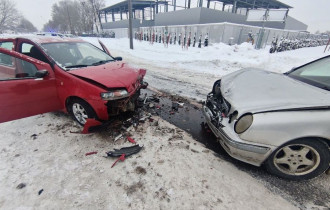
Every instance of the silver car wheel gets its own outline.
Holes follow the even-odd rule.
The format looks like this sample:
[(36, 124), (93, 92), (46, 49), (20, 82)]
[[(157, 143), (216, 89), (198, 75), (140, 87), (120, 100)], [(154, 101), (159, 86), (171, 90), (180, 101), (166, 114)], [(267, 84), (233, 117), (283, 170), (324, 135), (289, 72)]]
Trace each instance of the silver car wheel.
[(320, 154), (313, 148), (307, 145), (303, 144), (291, 144), (282, 148), (277, 151), (274, 157), (273, 162), (276, 168), (282, 172), (289, 175), (304, 175), (312, 172), (319, 166), (320, 162)]
[(77, 120), (79, 123), (84, 124), (86, 123), (86, 120), (88, 117), (87, 111), (85, 109), (82, 105), (78, 103), (74, 103), (72, 106), (72, 112), (74, 116)]

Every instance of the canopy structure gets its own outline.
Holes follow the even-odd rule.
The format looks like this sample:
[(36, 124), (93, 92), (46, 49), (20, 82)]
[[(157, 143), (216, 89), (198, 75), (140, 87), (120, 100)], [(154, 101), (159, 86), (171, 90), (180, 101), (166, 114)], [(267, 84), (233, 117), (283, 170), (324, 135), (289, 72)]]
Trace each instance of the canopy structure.
[(222, 2), (223, 6), (228, 5), (232, 5), (236, 8), (256, 9), (260, 8), (267, 9), (288, 9), (292, 8), (292, 7), (281, 2), (276, 0), (207, 0), (207, 8), (209, 8), (210, 2)]
[[(144, 14), (145, 9), (149, 7), (150, 14), (151, 12), (150, 17), (154, 16), (155, 13), (158, 13), (158, 5), (162, 5), (162, 3), (165, 7), (165, 12), (168, 12), (168, 2), (166, 1), (157, 1), (159, 0), (154, 1), (136, 0), (130, 0), (132, 1), (132, 5), (133, 17), (135, 20), (135, 15), (137, 11), (142, 11), (142, 17), (143, 21), (145, 19)], [(123, 14), (127, 14), (128, 12), (128, 1), (124, 1), (100, 10), (100, 14), (105, 14), (105, 16), (109, 13), (113, 14), (112, 15), (112, 21), (115, 21), (115, 14), (120, 14), (120, 20), (123, 20)]]
[[(281, 2), (276, 0), (198, 0), (198, 6), (202, 8), (205, 1), (207, 4), (207, 8), (210, 8), (210, 2), (217, 2), (222, 3), (222, 9), (223, 11), (226, 5), (232, 5), (232, 12), (236, 13), (238, 8), (251, 9), (256, 9), (260, 8), (267, 9), (288, 9), (292, 8), (292, 7)], [(158, 13), (159, 5), (164, 5), (164, 12), (168, 12), (168, 5), (173, 6), (173, 10), (176, 11), (177, 3), (178, 0), (131, 0), (132, 2), (133, 18), (135, 19), (137, 14), (142, 14), (141, 19), (145, 20), (145, 9), (147, 8), (150, 13), (150, 19), (154, 19), (156, 13)], [(123, 1), (117, 4), (101, 9), (99, 13), (104, 15), (106, 21), (107, 23), (107, 14), (111, 13), (113, 23), (115, 20), (115, 14), (120, 14), (120, 20), (123, 20), (123, 14), (128, 14), (128, 1)], [(191, 0), (185, 0), (185, 4), (184, 9), (189, 9), (191, 4)]]

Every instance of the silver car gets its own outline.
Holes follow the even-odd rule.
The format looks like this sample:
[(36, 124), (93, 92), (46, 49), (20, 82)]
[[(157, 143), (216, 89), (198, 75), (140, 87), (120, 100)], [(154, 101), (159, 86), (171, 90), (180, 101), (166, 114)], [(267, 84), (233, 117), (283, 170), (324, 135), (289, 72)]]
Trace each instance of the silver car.
[(222, 146), (232, 157), (257, 166), (265, 165), (269, 172), (283, 178), (298, 180), (310, 179), (319, 175), (329, 168), (330, 154), (329, 150), (330, 138), (330, 55), (294, 69), (286, 73), (281, 74), (255, 69), (244, 69), (225, 76), (214, 83), (212, 92), (208, 94), (203, 110), (208, 126), (219, 140)]

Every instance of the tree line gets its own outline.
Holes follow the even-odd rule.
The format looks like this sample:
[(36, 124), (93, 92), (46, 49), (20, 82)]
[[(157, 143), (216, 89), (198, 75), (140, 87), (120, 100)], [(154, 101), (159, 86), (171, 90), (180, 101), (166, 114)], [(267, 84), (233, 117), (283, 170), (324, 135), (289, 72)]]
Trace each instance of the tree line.
[[(105, 6), (104, 0), (62, 0), (57, 3), (53, 4), (51, 12), (51, 19), (44, 25), (43, 29), (44, 31), (64, 33), (78, 34), (87, 33), (101, 33), (102, 29), (101, 26), (101, 22), (99, 14), (99, 10)], [(8, 0), (0, 0), (0, 33), (9, 32), (7, 31), (23, 32), (27, 33), (32, 32), (38, 32), (37, 28), (29, 21), (21, 15), (19, 11), (16, 8), (15, 2)]]
[(99, 10), (105, 6), (104, 0), (63, 0), (59, 2), (52, 5), (52, 10), (51, 19), (45, 24), (43, 30), (46, 31), (53, 31), (63, 33), (79, 34), (86, 33), (101, 33), (101, 22), (99, 14)]
[(9, 0), (0, 0), (0, 34), (5, 32), (8, 31), (12, 31), (24, 33), (35, 32), (37, 31), (37, 28), (28, 20), (22, 16), (16, 8), (16, 7), (15, 3)]

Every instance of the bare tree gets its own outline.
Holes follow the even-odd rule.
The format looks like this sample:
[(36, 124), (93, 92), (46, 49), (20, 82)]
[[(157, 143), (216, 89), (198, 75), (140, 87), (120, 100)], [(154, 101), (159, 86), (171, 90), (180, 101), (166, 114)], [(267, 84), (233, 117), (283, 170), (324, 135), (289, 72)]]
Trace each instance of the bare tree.
[[(100, 16), (100, 12), (99, 14), (100, 9), (104, 7), (105, 5), (104, 0), (89, 0), (89, 2), (91, 6), (92, 10), (90, 11), (93, 15), (93, 20), (98, 34), (99, 34), (101, 29), (103, 32)], [(99, 28), (99, 26), (100, 27), (100, 31)]]
[(0, 33), (2, 33), (6, 30), (14, 30), (19, 22), (20, 20), (20, 16), (18, 12), (15, 7), (15, 3), (9, 0), (0, 0)]
[(87, 33), (93, 30), (93, 25), (94, 21), (93, 14), (89, 11), (92, 11), (92, 7), (91, 4), (84, 2), (86, 1), (82, 1), (80, 2), (81, 6), (80, 13), (82, 27), (83, 29), (82, 31)]
[(71, 0), (63, 0), (54, 4), (52, 7), (52, 19), (48, 23), (44, 25), (44, 30), (51, 31), (58, 31), (63, 33), (67, 33), (69, 32), (73, 34), (85, 32), (89, 33), (89, 32), (93, 30), (93, 25), (95, 25), (98, 33), (99, 33), (100, 20), (98, 11), (104, 6), (104, 0), (87, 0), (83, 1)]
[(16, 32), (23, 32), (25, 33), (36, 32), (38, 31), (36, 27), (28, 20), (26, 18), (22, 17), (19, 22), (19, 23), (16, 28)]

